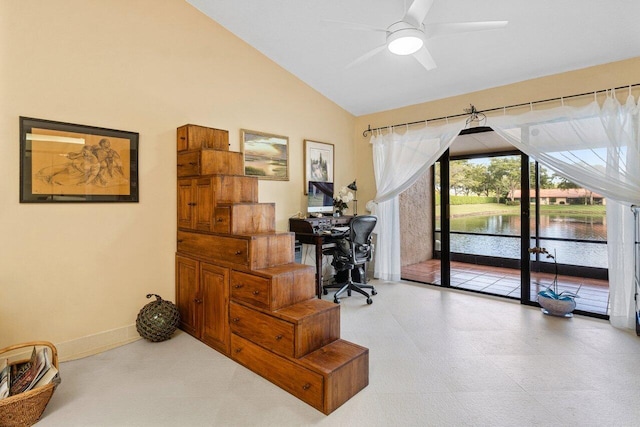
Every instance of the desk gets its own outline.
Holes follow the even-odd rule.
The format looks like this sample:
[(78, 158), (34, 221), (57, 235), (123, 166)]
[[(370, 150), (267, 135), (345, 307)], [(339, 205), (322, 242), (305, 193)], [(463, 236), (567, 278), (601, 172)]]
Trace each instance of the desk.
[(295, 238), (301, 243), (314, 245), (315, 249), (316, 277), (316, 291), (318, 298), (321, 298), (322, 292), (322, 246), (334, 240), (332, 236), (322, 232), (337, 226), (348, 226), (353, 216), (341, 216), (339, 217), (328, 217), (300, 219), (296, 218), (290, 218), (289, 223), (289, 230), (295, 233)]

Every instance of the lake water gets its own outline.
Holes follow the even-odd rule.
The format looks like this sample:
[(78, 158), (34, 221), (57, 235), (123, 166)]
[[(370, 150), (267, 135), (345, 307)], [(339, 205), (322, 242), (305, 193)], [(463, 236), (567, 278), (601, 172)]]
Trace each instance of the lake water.
[[(491, 215), (487, 216), (470, 216), (451, 218), (451, 231), (497, 234), (502, 236), (484, 236), (457, 234), (451, 234), (451, 252), (520, 259), (520, 237), (501, 237), (503, 236), (520, 236), (520, 215)], [(602, 216), (570, 215), (541, 215), (539, 236), (543, 237), (571, 239), (590, 240), (597, 242), (606, 242), (606, 217)], [(552, 253), (555, 248), (557, 261), (562, 264), (607, 268), (607, 245), (600, 243), (568, 242), (547, 240), (541, 239), (540, 246), (544, 247)], [(530, 228), (534, 230), (534, 219)], [(531, 246), (535, 244), (533, 240)]]

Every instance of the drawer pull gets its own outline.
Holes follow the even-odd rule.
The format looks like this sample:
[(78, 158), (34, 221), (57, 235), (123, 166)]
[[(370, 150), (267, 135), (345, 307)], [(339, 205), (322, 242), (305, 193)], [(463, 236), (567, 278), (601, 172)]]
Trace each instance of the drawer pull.
[(235, 255), (241, 255), (242, 253), (242, 251), (237, 251), (236, 250)]
[(177, 167), (181, 167), (184, 165), (182, 163), (178, 163), (177, 166)]
[(240, 353), (242, 350), (242, 348), (237, 348), (236, 350), (235, 348), (235, 353)]
[(185, 240), (182, 239), (179, 239), (178, 238), (177, 243), (181, 243)]
[(305, 384), (304, 384), (302, 388), (304, 389), (302, 390), (306, 390), (310, 389), (311, 385), (312, 384), (307, 383)]
[(185, 140), (187, 138), (183, 136), (180, 137), (181, 140)]
[(255, 294), (256, 296), (260, 294), (260, 291), (256, 290), (255, 290), (252, 292), (254, 296)]
[(187, 204), (190, 206), (195, 206), (198, 204), (194, 202), (191, 202)]
[(283, 335), (278, 335), (274, 338), (278, 341), (281, 340), (283, 337)]
[(240, 320), (240, 318), (236, 317), (231, 320), (235, 323), (238, 323)]
[(196, 303), (202, 303), (203, 300), (199, 298), (195, 298), (194, 301)]
[(189, 165), (195, 166), (198, 164), (195, 162), (189, 162)]
[(235, 285), (234, 286), (235, 289), (239, 289), (243, 287), (245, 285), (239, 284)]
[(222, 218), (217, 218), (217, 222), (222, 222), (225, 220)]

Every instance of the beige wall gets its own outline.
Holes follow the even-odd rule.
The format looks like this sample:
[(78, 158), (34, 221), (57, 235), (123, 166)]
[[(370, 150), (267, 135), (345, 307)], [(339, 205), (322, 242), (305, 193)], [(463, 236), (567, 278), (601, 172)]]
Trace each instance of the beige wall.
[[(63, 359), (85, 354), (137, 338), (133, 325), (149, 291), (174, 299), (175, 203), (175, 128), (188, 122), (230, 130), (231, 150), (238, 150), (241, 127), (290, 137), (290, 181), (260, 181), (260, 202), (276, 202), (277, 230), (287, 230), (287, 218), (307, 206), (303, 193), (303, 138), (335, 143), (337, 184), (352, 182), (352, 138), (355, 118), (319, 94), (182, 0), (55, 0), (0, 0), (0, 172), (0, 242), (0, 348), (18, 342), (44, 339), (58, 344)], [(140, 132), (140, 202), (135, 204), (19, 204), (19, 115), (38, 118)]]
[[(363, 137), (362, 133), (369, 125), (373, 128), (446, 116), (462, 114), (469, 104), (475, 105), (477, 109), (483, 110), (588, 92), (632, 84), (640, 83), (640, 57), (627, 60), (531, 80), (411, 106), (363, 116), (356, 118), (354, 134), (354, 150), (358, 156), (357, 171), (359, 192), (358, 197), (363, 203), (375, 197), (375, 182), (373, 174), (372, 153), (369, 142), (369, 136)], [(627, 91), (620, 91), (619, 96), (626, 97)], [(640, 95), (640, 89), (636, 88), (634, 92), (635, 96)], [(546, 108), (544, 103), (535, 108)], [(516, 110), (511, 113), (523, 112)], [(468, 78), (474, 78), (472, 74)]]

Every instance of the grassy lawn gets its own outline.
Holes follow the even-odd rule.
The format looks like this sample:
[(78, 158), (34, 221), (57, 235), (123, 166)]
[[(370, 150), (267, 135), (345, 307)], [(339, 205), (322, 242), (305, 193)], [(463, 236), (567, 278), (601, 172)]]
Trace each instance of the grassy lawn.
[[(450, 211), (452, 217), (484, 215), (511, 214), (519, 214), (520, 210), (520, 205), (510, 206), (504, 204), (492, 203), (486, 204), (476, 204), (450, 205)], [(540, 212), (546, 214), (563, 214), (586, 215), (604, 215), (606, 210), (606, 206), (596, 205), (541, 205)], [(439, 206), (436, 206), (436, 217), (440, 217)], [(532, 214), (534, 207), (532, 204)]]

